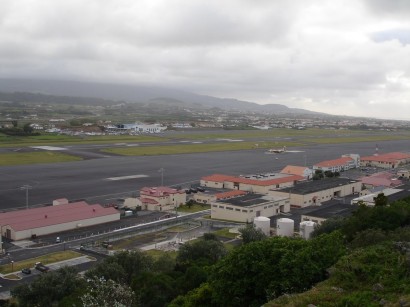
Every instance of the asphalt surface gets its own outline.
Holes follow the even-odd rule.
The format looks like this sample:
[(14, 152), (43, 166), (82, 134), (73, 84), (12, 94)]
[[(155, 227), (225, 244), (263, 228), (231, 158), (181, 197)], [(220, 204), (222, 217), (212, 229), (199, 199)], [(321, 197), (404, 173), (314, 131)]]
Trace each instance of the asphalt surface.
[[(350, 153), (357, 153), (361, 155), (371, 155), (375, 153), (376, 142), (357, 143), (322, 145), (315, 145), (296, 148), (289, 148), (289, 152), (278, 154), (269, 154), (263, 149), (223, 152), (155, 156), (125, 157), (104, 155), (97, 158), (73, 162), (0, 167), (0, 210), (26, 207), (26, 191), (20, 188), (24, 185), (30, 185), (28, 192), (28, 203), (29, 207), (46, 204), (51, 204), (54, 199), (61, 198), (67, 198), (71, 201), (83, 199), (91, 203), (98, 203), (105, 204), (117, 201), (122, 198), (137, 195), (139, 190), (145, 186), (157, 186), (162, 184), (162, 174), (159, 170), (163, 168), (163, 184), (169, 186), (180, 186), (185, 187), (198, 182), (202, 176), (218, 173), (235, 175), (261, 173), (279, 171), (288, 164), (309, 166), (320, 161), (338, 158), (341, 154)], [(410, 140), (378, 142), (379, 153), (395, 151), (410, 151)], [(67, 149), (68, 154), (70, 150), (93, 153), (96, 148), (92, 147)], [(137, 176), (133, 178), (115, 178), (125, 176)]]

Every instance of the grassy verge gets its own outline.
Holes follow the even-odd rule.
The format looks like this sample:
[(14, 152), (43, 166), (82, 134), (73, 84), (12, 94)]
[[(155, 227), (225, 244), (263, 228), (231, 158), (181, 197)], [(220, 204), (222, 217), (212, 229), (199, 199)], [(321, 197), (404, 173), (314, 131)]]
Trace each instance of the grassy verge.
[(128, 156), (158, 155), (181, 154), (196, 153), (207, 152), (228, 151), (247, 150), (261, 148), (281, 147), (285, 146), (289, 147), (294, 146), (301, 146), (301, 143), (283, 142), (234, 142), (232, 143), (201, 144), (191, 144), (177, 145), (161, 146), (139, 147), (117, 148), (110, 148), (102, 150), (104, 152)]
[(166, 141), (167, 139), (157, 136), (147, 136), (143, 135), (131, 136), (126, 135), (122, 136), (115, 136), (111, 135), (103, 136), (86, 136), (82, 137), (76, 136), (58, 135), (46, 134), (38, 136), (30, 136), (26, 137), (16, 136), (8, 136), (0, 133), (0, 147), (11, 147), (20, 146), (25, 147), (30, 146), (53, 145), (58, 146), (78, 144), (90, 144), (113, 143), (118, 143), (125, 142), (123, 143), (136, 142), (157, 142)]
[(195, 204), (190, 207), (190, 209), (187, 205), (183, 205), (179, 207), (178, 208), (178, 212), (193, 213), (201, 211), (210, 209), (211, 207), (212, 206), (208, 205)]
[(0, 154), (0, 166), (18, 165), (27, 164), (47, 163), (60, 162), (64, 162), (79, 161), (83, 159), (63, 153), (57, 152), (44, 151), (46, 152), (39, 152), (17, 153), (10, 153)]
[(66, 250), (68, 251), (63, 251), (44, 255), (39, 257), (29, 259), (21, 261), (14, 262), (13, 266), (10, 264), (0, 265), (0, 274), (6, 274), (14, 272), (19, 271), (24, 268), (33, 268), (36, 262), (41, 262), (46, 265), (57, 262), (71, 259), (76, 258), (83, 256), (82, 254), (71, 250)]
[(229, 232), (229, 228), (225, 228), (218, 230), (214, 232), (213, 233), (218, 236), (227, 238), (232, 239), (234, 239), (238, 234), (233, 233)]
[(332, 135), (343, 135), (362, 134), (367, 132), (365, 131), (340, 130), (318, 129), (313, 128), (311, 129), (302, 130), (290, 129), (282, 129), (260, 130), (248, 130), (231, 132), (227, 132), (205, 133), (201, 134), (197, 133), (191, 133), (187, 132), (182, 135), (177, 135), (173, 138), (184, 139), (201, 140), (222, 138), (233, 139), (242, 139), (260, 137), (298, 137)]
[(361, 136), (353, 137), (355, 136), (349, 137), (327, 138), (317, 138), (311, 139), (307, 138), (306, 141), (311, 141), (312, 143), (323, 144), (332, 144), (345, 143), (366, 142), (370, 142), (395, 140), (399, 140), (408, 139), (410, 136), (404, 135), (401, 136), (397, 135), (382, 135), (378, 136), (367, 136), (365, 137)]
[(166, 254), (170, 256), (171, 258), (176, 259), (178, 252), (176, 251), (166, 251), (154, 249), (150, 250), (148, 250), (144, 252), (155, 259), (157, 259), (161, 257), (162, 255)]

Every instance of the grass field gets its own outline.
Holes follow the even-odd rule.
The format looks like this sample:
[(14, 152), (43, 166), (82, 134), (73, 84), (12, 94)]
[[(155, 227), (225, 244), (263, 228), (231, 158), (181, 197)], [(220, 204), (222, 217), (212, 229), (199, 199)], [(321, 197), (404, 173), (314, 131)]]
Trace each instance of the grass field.
[(373, 133), (369, 131), (351, 130), (341, 130), (319, 129), (312, 128), (312, 129), (301, 130), (291, 129), (282, 129), (260, 130), (248, 130), (231, 132), (227, 131), (226, 132), (206, 133), (198, 134), (200, 133), (191, 133), (187, 132), (183, 134), (174, 136), (173, 138), (186, 139), (198, 140), (213, 139), (221, 138), (238, 139), (242, 139), (260, 137), (273, 137), (271, 138), (280, 137), (294, 137), (319, 136), (346, 135), (358, 135), (369, 134)]
[(112, 148), (101, 150), (104, 152), (128, 156), (158, 155), (181, 154), (208, 152), (225, 151), (248, 150), (258, 148), (262, 148), (281, 147), (285, 146), (289, 147), (294, 146), (299, 146), (303, 145), (299, 143), (283, 142), (234, 142), (230, 143), (204, 144), (191, 144), (177, 145), (161, 146), (139, 147), (117, 148)]
[(166, 141), (167, 139), (157, 136), (153, 136), (139, 135), (135, 136), (123, 135), (90, 136), (74, 136), (62, 135), (46, 134), (38, 136), (18, 137), (20, 136), (8, 136), (0, 133), (0, 147), (11, 147), (20, 146), (24, 147), (29, 146), (54, 145), (58, 146), (77, 144), (97, 144), (108, 143), (149, 142), (157, 142)]
[(213, 233), (218, 236), (232, 239), (237, 238), (235, 237), (239, 235), (234, 233), (229, 232), (229, 228), (223, 228), (213, 232)]
[(40, 262), (45, 265), (61, 261), (77, 258), (84, 255), (74, 251), (69, 250), (63, 251), (44, 255), (39, 257), (29, 259), (22, 261), (18, 261), (14, 262), (13, 266), (10, 264), (0, 265), (0, 274), (6, 274), (19, 271), (24, 268), (33, 268), (36, 262)]
[(58, 162), (65, 162), (78, 161), (82, 160), (81, 158), (57, 152), (44, 151), (46, 152), (36, 152), (18, 153), (20, 152), (12, 153), (8, 153), (0, 154), (0, 166), (20, 165), (27, 164), (49, 163)]
[(361, 136), (354, 137), (354, 136), (350, 137), (328, 138), (316, 138), (306, 139), (306, 141), (311, 141), (312, 143), (323, 144), (330, 144), (347, 143), (364, 142), (368, 142), (372, 141), (375, 142), (380, 141), (397, 140), (401, 140), (410, 138), (410, 136), (380, 135), (381, 136), (370, 135), (365, 137)]

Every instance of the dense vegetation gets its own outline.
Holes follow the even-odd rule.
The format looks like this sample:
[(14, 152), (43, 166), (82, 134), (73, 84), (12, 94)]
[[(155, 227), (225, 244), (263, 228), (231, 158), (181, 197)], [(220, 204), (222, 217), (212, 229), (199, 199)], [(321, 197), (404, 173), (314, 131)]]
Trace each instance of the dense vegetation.
[(410, 301), (410, 240), (410, 199), (388, 204), (382, 194), (373, 208), (362, 206), (348, 219), (335, 218), (328, 220), (314, 232), (314, 237), (307, 241), (300, 238), (266, 238), (260, 235), (251, 227), (241, 232), (247, 241), (229, 252), (214, 234), (207, 234), (201, 239), (182, 245), (176, 256), (166, 253), (156, 258), (139, 251), (121, 252), (105, 260), (86, 273), (84, 278), (80, 277), (69, 267), (42, 276), (30, 284), (17, 287), (12, 292), (21, 306), (49, 306), (56, 303), (60, 306), (259, 306), (305, 306), (312, 304), (323, 306), (376, 306), (385, 305), (406, 306)]

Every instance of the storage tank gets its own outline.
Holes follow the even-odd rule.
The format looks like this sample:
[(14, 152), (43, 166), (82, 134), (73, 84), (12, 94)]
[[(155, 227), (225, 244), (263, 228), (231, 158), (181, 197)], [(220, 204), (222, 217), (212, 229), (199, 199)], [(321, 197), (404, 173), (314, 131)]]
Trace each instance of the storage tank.
[(305, 239), (309, 239), (311, 235), (311, 234), (314, 230), (316, 225), (316, 223), (311, 221), (304, 221), (300, 223), (300, 233), (301, 237)]
[(277, 220), (277, 228), (276, 232), (278, 236), (290, 237), (293, 236), (294, 232), (294, 221), (291, 219), (285, 218), (281, 218)]
[(255, 217), (253, 223), (255, 227), (255, 229), (260, 229), (265, 235), (269, 236), (270, 234), (270, 220), (268, 217), (258, 216), (260, 217)]

